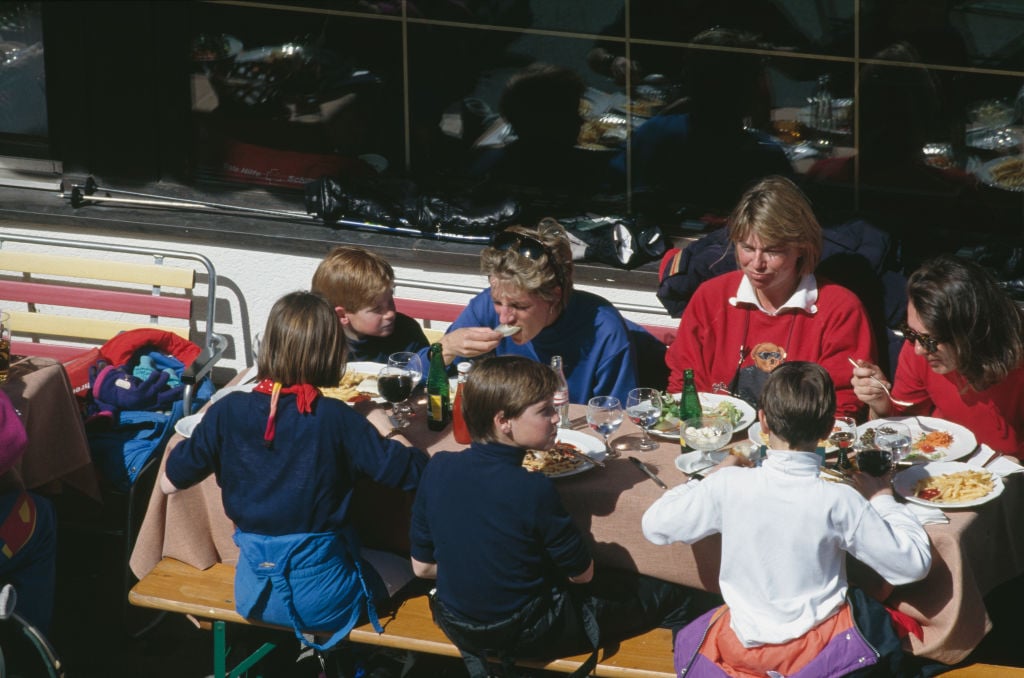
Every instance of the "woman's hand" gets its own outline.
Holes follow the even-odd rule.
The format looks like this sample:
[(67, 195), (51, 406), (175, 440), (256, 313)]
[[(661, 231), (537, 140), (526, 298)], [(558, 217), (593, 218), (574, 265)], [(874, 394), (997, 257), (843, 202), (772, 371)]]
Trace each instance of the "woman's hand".
[(441, 340), (442, 350), (445, 363), (449, 364), (457, 357), (470, 358), (491, 352), (497, 347), (504, 335), (494, 329), (486, 327), (464, 327), (445, 334)]
[(878, 366), (867, 361), (860, 360), (852, 373), (851, 382), (855, 395), (870, 408), (873, 418), (885, 417), (890, 413), (891, 405), (887, 393), (879, 386), (880, 382), (891, 388), (891, 384), (886, 380), (883, 372)]

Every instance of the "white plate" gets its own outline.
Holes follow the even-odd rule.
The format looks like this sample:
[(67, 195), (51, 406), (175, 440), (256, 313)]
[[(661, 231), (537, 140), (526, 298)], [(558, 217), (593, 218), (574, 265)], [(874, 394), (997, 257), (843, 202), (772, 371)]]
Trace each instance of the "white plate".
[[(726, 395), (702, 392), (698, 394), (701, 402), (702, 408), (710, 410), (722, 402), (731, 402), (742, 414), (740, 421), (732, 428), (734, 433), (742, 431), (756, 421), (756, 412), (750, 404), (741, 399)], [(680, 436), (678, 425), (675, 429), (663, 430), (651, 429), (649, 433), (653, 436), (663, 439), (678, 441)], [(681, 394), (671, 394), (672, 398), (678, 402)]]
[(255, 380), (257, 369), (255, 365), (246, 372), (238, 383), (233, 385), (229, 385), (217, 390), (210, 398), (209, 402), (212, 403), (216, 402), (230, 393), (235, 392), (251, 392), (255, 385)]
[[(559, 429), (555, 441), (573, 444), (580, 453), (603, 462), (607, 455), (603, 441), (591, 435), (570, 429)], [(593, 468), (597, 465), (588, 462), (570, 470), (546, 475), (550, 478), (555, 479), (580, 474)]]
[(907, 469), (896, 474), (893, 479), (893, 488), (909, 502), (934, 508), (947, 509), (973, 507), (987, 502), (997, 497), (1003, 492), (1004, 486), (1001, 478), (994, 473), (992, 474), (993, 488), (986, 496), (971, 500), (956, 502), (935, 502), (914, 496), (914, 489), (918, 481), (924, 478), (940, 476), (946, 474), (969, 470), (980, 470), (979, 467), (969, 465), (962, 462), (931, 462), (923, 464), (916, 464)]
[(376, 403), (387, 403), (386, 399), (379, 395), (377, 383), (377, 376), (381, 370), (388, 365), (376, 362), (368, 362), (356, 361), (347, 363), (346, 370), (346, 374), (363, 374), (370, 375), (356, 386), (361, 393), (373, 394), (371, 400)]
[(942, 419), (923, 416), (907, 416), (873, 420), (860, 425), (857, 430), (859, 438), (866, 430), (875, 428), (889, 421), (906, 423), (911, 432), (912, 446), (925, 432), (939, 430), (949, 432), (953, 437), (953, 442), (948, 449), (940, 450), (930, 454), (913, 451), (906, 457), (904, 461), (953, 461), (970, 455), (977, 447), (977, 441), (973, 433), (961, 425)]
[(702, 452), (698, 450), (680, 454), (675, 458), (675, 466), (684, 473), (689, 474), (695, 471), (703, 471), (708, 470), (714, 465), (720, 462), (729, 454), (728, 450), (723, 449), (709, 453), (710, 460), (705, 458)]
[[(767, 445), (767, 440), (762, 439), (760, 422), (755, 422), (748, 430), (748, 437), (751, 442), (759, 446), (762, 445)], [(826, 440), (826, 444), (824, 447), (825, 452), (828, 453), (836, 452), (839, 448), (837, 446)]]
[(197, 424), (201, 421), (205, 412), (201, 412), (180, 418), (175, 424), (174, 428), (175, 432), (185, 438), (189, 438)]

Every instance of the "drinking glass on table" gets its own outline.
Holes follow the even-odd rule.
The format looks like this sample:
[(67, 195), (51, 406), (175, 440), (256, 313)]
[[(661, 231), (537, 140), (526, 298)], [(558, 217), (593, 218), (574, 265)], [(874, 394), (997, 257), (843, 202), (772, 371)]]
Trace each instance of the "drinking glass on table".
[(878, 425), (875, 429), (874, 442), (877, 447), (890, 452), (892, 466), (897, 464), (910, 452), (911, 438), (909, 427), (905, 424), (898, 422), (885, 422)]
[(658, 422), (661, 415), (662, 407), (661, 394), (657, 389), (641, 387), (631, 390), (627, 396), (626, 412), (632, 422), (642, 428), (642, 438), (638, 446), (640, 450), (652, 450), (659, 448), (659, 443), (649, 438), (648, 429)]
[(620, 456), (610, 447), (609, 438), (622, 424), (624, 415), (623, 409), (618, 398), (613, 396), (595, 396), (588, 401), (587, 412), (587, 421), (591, 428), (599, 432), (604, 438), (608, 458), (614, 458)]
[[(412, 391), (416, 388), (420, 382), (423, 370), (422, 366), (422, 362), (418, 354), (414, 352), (397, 352), (391, 354), (388, 359), (388, 365), (396, 367), (405, 370), (412, 376), (413, 380)], [(413, 415), (413, 408), (408, 404), (408, 394), (405, 399), (394, 408), (400, 415), (404, 421), (407, 421), (407, 417)]]
[(889, 451), (872, 447), (873, 448), (865, 448), (858, 451), (856, 457), (858, 469), (863, 472), (876, 477), (881, 477), (887, 474), (892, 468), (892, 456)]
[(843, 417), (836, 417), (833, 429), (829, 437), (829, 441), (838, 448), (836, 467), (841, 471), (853, 470), (850, 457), (857, 440), (857, 429), (855, 420), (851, 417)]
[(408, 398), (412, 391), (415, 381), (409, 370), (395, 366), (386, 366), (380, 370), (377, 377), (378, 391), (392, 406), (392, 422), (395, 428), (403, 428), (409, 425), (408, 419), (398, 409), (397, 405)]

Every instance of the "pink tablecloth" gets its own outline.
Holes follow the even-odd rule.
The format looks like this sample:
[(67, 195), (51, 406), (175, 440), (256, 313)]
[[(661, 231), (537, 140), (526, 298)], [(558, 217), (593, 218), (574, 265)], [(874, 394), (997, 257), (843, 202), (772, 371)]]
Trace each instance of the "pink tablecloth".
[(63, 486), (69, 486), (98, 501), (101, 497), (96, 472), (92, 462), (81, 414), (65, 370), (60, 363), (48, 358), (24, 358), (12, 364), (7, 381), (1, 387), (20, 413), (28, 435), (28, 447), (19, 464), (3, 483), (14, 485), (21, 484), (28, 489), (56, 492)]
[[(933, 569), (925, 581), (893, 590), (868, 572), (861, 575), (865, 587), (888, 597), (888, 603), (918, 619), (924, 627), (924, 640), (911, 640), (912, 652), (948, 663), (960, 662), (980, 641), (991, 627), (982, 599), (984, 594), (1024, 569), (1024, 528), (1019, 516), (1024, 515), (1024, 481), (1019, 473), (1006, 478), (1006, 490), (999, 499), (972, 510), (950, 511), (950, 524), (927, 526), (935, 554)], [(694, 545), (654, 546), (641, 535), (640, 522), (643, 512), (664, 491), (624, 458), (608, 460), (607, 466), (556, 481), (567, 509), (591, 540), (595, 562), (600, 566), (613, 566), (708, 590), (716, 590), (721, 544), (716, 536)], [(231, 538), (233, 524), (224, 516), (218, 487), (212, 477), (196, 487), (168, 497), (155, 490), (130, 563), (135, 574), (141, 578), (165, 555), (205, 569), (217, 562), (236, 563), (238, 552)], [(674, 464), (680, 450), (677, 443), (666, 442), (652, 452), (626, 451), (642, 459), (671, 487), (687, 480)], [(422, 412), (408, 432), (409, 438), (431, 452), (446, 449), (458, 449), (449, 432), (442, 436), (427, 431)], [(376, 511), (377, 528), (404, 533), (409, 503), (399, 495), (390, 495), (398, 498), (387, 521)], [(612, 443), (627, 444), (639, 434), (627, 421)], [(572, 413), (577, 428), (585, 428), (582, 406), (573, 406)], [(180, 440), (177, 436), (168, 443), (168, 451)]]

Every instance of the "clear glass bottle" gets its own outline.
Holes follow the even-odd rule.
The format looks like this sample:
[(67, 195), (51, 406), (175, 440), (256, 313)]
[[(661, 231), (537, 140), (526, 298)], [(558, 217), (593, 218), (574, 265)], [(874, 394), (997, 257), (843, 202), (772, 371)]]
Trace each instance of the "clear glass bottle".
[(452, 417), (454, 438), (459, 444), (467, 445), (471, 443), (471, 438), (463, 415), (462, 408), (464, 386), (473, 363), (467, 362), (458, 363), (458, 379), (456, 391), (452, 407)]
[(834, 129), (833, 102), (830, 86), (830, 76), (826, 74), (818, 77), (815, 93), (811, 101), (811, 111), (812, 125), (816, 135), (814, 145), (824, 151), (831, 149), (831, 134)]
[(559, 387), (554, 396), (554, 405), (558, 411), (560, 419), (559, 428), (570, 428), (569, 417), (569, 391), (567, 381), (564, 375), (562, 355), (554, 355), (551, 360), (551, 367), (557, 375), (559, 382)]

